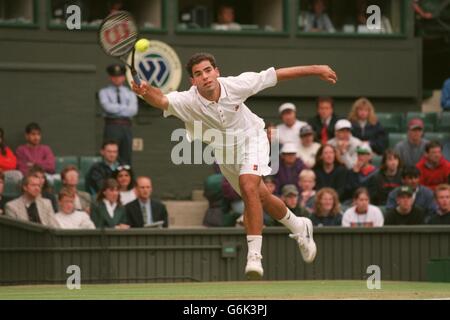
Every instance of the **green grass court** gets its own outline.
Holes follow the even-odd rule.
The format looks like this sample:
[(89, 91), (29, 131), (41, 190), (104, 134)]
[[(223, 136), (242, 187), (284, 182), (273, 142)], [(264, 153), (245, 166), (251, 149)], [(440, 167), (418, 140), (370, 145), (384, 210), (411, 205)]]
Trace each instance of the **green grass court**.
[(136, 299), (167, 300), (200, 300), (229, 299), (233, 300), (252, 299), (292, 300), (311, 299), (450, 299), (450, 283), (402, 282), (383, 281), (381, 290), (368, 290), (365, 281), (272, 281), (270, 282), (219, 282), (197, 283), (170, 283), (91, 285), (82, 285), (80, 290), (69, 290), (64, 286), (58, 285), (8, 286), (0, 287), (0, 299), (89, 299), (99, 299), (103, 300), (114, 299), (121, 299), (132, 300)]

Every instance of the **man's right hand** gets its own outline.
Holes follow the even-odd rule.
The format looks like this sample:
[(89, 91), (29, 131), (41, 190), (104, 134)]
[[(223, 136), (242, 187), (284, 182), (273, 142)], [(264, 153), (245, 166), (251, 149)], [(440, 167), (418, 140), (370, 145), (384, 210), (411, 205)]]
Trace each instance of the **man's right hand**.
[(131, 81), (132, 86), (132, 90), (137, 94), (142, 96), (143, 97), (149, 92), (150, 88), (150, 87), (146, 81), (141, 81), (141, 83), (139, 87), (134, 81)]

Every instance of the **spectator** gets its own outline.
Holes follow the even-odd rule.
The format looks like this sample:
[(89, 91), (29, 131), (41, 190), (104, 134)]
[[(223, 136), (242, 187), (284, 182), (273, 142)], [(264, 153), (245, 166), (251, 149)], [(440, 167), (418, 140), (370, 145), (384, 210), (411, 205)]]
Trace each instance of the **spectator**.
[(316, 193), (315, 188), (316, 181), (316, 177), (314, 171), (309, 169), (305, 169), (299, 174), (298, 187), (300, 191), (299, 198), (299, 203), (301, 207), (305, 208), (308, 212), (312, 213), (313, 211)]
[(375, 205), (385, 206), (388, 198), (389, 193), (396, 188), (401, 186), (402, 182), (401, 173), (402, 165), (400, 157), (396, 152), (391, 149), (389, 149), (384, 152), (380, 169), (376, 173), (372, 178), (373, 182), (369, 184), (371, 187), (371, 197)]
[[(367, 9), (369, 5), (366, 0), (357, 0), (356, 6), (357, 16), (356, 14), (357, 28), (359, 33), (365, 33), (374, 32), (374, 30), (368, 29), (367, 24)], [(384, 34), (392, 34), (393, 32), (392, 26), (390, 21), (385, 15), (381, 15), (381, 30), (375, 29), (376, 32), (380, 32)]]
[(79, 211), (75, 209), (75, 199), (76, 193), (72, 190), (64, 188), (59, 192), (58, 198), (60, 211), (56, 213), (55, 217), (59, 224), (62, 229), (95, 229), (94, 223), (90, 220), (88, 212)]
[(104, 140), (113, 140), (117, 141), (119, 149), (119, 158), (125, 163), (131, 165), (132, 147), (132, 117), (136, 115), (138, 111), (138, 104), (136, 94), (123, 84), (126, 82), (125, 69), (124, 65), (114, 64), (107, 67), (107, 72), (110, 77), (111, 85), (100, 90), (99, 95), (100, 103), (104, 113), (105, 122), (104, 131)]
[(91, 218), (97, 228), (104, 228), (127, 229), (130, 227), (127, 221), (127, 217), (125, 209), (121, 204), (120, 199), (119, 186), (116, 180), (109, 178), (104, 183), (98, 194), (96, 204), (92, 207)]
[(1, 127), (0, 130), (0, 169), (4, 172), (11, 170), (15, 170), (17, 165), (17, 161), (16, 157), (12, 151), (6, 144), (4, 138), (4, 131)]
[(64, 188), (74, 193), (74, 202), (75, 210), (79, 211), (83, 211), (90, 214), (92, 201), (90, 195), (86, 192), (77, 189), (79, 181), (79, 172), (77, 168), (72, 165), (68, 165), (62, 170), (61, 174), (61, 180)]
[(300, 130), (300, 142), (297, 154), (297, 158), (298, 156), (308, 168), (313, 168), (315, 164), (315, 160), (317, 152), (320, 148), (320, 144), (314, 141), (314, 132), (313, 128), (309, 125), (304, 125)]
[[(428, 188), (424, 186), (419, 185), (419, 180), (420, 174), (419, 170), (415, 167), (405, 167), (402, 171), (402, 184), (407, 186), (411, 188), (413, 193), (413, 200), (414, 206), (420, 207), (424, 210), (427, 217), (427, 220), (435, 214), (437, 209), (437, 206), (434, 199), (433, 191)], [(399, 191), (401, 187), (395, 189), (389, 193), (388, 198), (386, 205), (386, 209), (392, 209), (396, 207), (397, 203), (397, 196)]]
[(125, 206), (128, 220), (131, 228), (140, 228), (150, 224), (162, 221), (164, 229), (168, 227), (168, 213), (165, 205), (159, 201), (151, 198), (153, 190), (151, 178), (142, 176), (137, 178), (135, 187), (137, 195), (137, 199), (136, 199)]
[(291, 103), (283, 103), (279, 108), (279, 112), (281, 119), (283, 123), (278, 125), (277, 126), (279, 137), (279, 141), (281, 145), (283, 145), (290, 142), (298, 146), (300, 142), (299, 136), (301, 128), (307, 124), (306, 122), (300, 121), (297, 119), (296, 112), (296, 106)]
[(357, 160), (355, 165), (351, 171), (349, 171), (348, 183), (350, 192), (353, 194), (353, 190), (355, 190), (361, 187), (374, 188), (370, 186), (373, 182), (372, 178), (377, 172), (377, 168), (370, 163), (372, 156), (372, 151), (369, 145), (364, 143), (357, 147)]
[(121, 202), (123, 206), (137, 199), (135, 186), (134, 175), (133, 171), (129, 165), (119, 165), (113, 173), (112, 178), (116, 179), (119, 185), (120, 196)]
[(272, 140), (275, 139), (275, 129), (277, 129), (277, 128), (274, 123), (270, 122), (267, 122), (265, 127), (267, 135), (270, 144), (271, 142), (272, 144)]
[(319, 190), (316, 196), (314, 211), (310, 217), (311, 220), (314, 226), (341, 226), (342, 221), (342, 217), (339, 199), (338, 195), (334, 189), (328, 188), (324, 188)]
[(12, 200), (12, 199), (8, 197), (3, 195), (5, 183), (5, 177), (3, 172), (0, 168), (0, 215), (2, 215), (4, 214), (4, 210), (6, 203)]
[(296, 155), (297, 155), (298, 146), (292, 143), (287, 143), (282, 146), (281, 152), (281, 159), (279, 169), (275, 177), (277, 185), (277, 194), (281, 194), (282, 187), (288, 184), (292, 184), (296, 185), (299, 173), (306, 167), (303, 163)]
[(323, 32), (334, 33), (335, 29), (327, 13), (325, 12), (326, 8), (325, 4), (323, 0), (312, 0), (312, 12), (310, 12), (306, 15), (304, 23), (304, 32)]
[(50, 200), (51, 203), (54, 211), (58, 211), (58, 207), (57, 200), (54, 194), (52, 189), (49, 185), (44, 169), (38, 165), (34, 165), (28, 170), (28, 175), (32, 175), (38, 177), (41, 183), (41, 196), (46, 199)]
[(25, 129), (25, 136), (27, 144), (19, 146), (16, 150), (17, 162), (17, 169), (21, 171), (23, 175), (27, 175), (29, 169), (35, 165), (38, 165), (44, 169), (45, 173), (51, 174), (55, 174), (55, 158), (53, 153), (49, 146), (41, 144), (42, 132), (40, 126), (36, 123), (29, 123)]
[(410, 186), (403, 186), (397, 189), (396, 196), (396, 207), (391, 208), (387, 211), (385, 221), (385, 225), (416, 225), (425, 223), (425, 214), (422, 208), (414, 205), (414, 192)]
[(442, 184), (437, 186), (435, 190), (435, 195), (438, 208), (437, 210), (437, 214), (432, 217), (429, 222), (431, 224), (450, 224), (450, 184)]
[(282, 189), (282, 194), (281, 198), (288, 208), (297, 216), (309, 216), (309, 212), (304, 208), (300, 206), (299, 205), (298, 199), (299, 194), (296, 186), (292, 184), (288, 184), (290, 185), (285, 185)]
[(316, 139), (323, 145), (327, 144), (328, 140), (334, 138), (335, 130), (334, 131), (335, 125), (338, 119), (334, 112), (334, 102), (332, 98), (328, 97), (319, 97), (317, 101), (317, 113), (315, 117), (311, 118), (308, 122), (313, 128), (316, 135)]
[(328, 143), (336, 148), (340, 158), (344, 165), (350, 170), (355, 166), (357, 159), (357, 147), (362, 144), (361, 140), (352, 136), (351, 131), (352, 126), (350, 122), (346, 119), (342, 119), (336, 122), (335, 129), (335, 138), (331, 139)]
[(215, 30), (232, 31), (239, 31), (242, 29), (240, 24), (236, 22), (235, 21), (235, 11), (233, 6), (225, 4), (224, 4), (219, 7), (217, 14), (217, 22), (212, 24), (211, 28)]
[(379, 208), (375, 206), (370, 204), (370, 196), (368, 190), (365, 188), (358, 188), (355, 192), (353, 198), (354, 204), (351, 208), (347, 209), (343, 216), (342, 221), (342, 226), (347, 227), (382, 227), (384, 223), (384, 219), (383, 214)]
[(419, 183), (422, 185), (434, 190), (437, 185), (446, 183), (450, 174), (450, 162), (446, 160), (443, 156), (442, 151), (442, 145), (436, 141), (432, 141), (426, 144), (425, 150), (425, 154), (419, 162), (417, 166), (420, 172), (420, 178)]
[(316, 191), (326, 187), (335, 189), (338, 194), (340, 199), (344, 199), (345, 195), (347, 179), (348, 170), (341, 163), (338, 155), (335, 148), (328, 144), (321, 147), (318, 151), (316, 158), (316, 163), (314, 169), (313, 169), (316, 176)]
[(366, 98), (360, 98), (354, 102), (353, 106), (348, 118), (352, 125), (352, 135), (364, 142), (368, 142), (371, 148), (375, 153), (382, 154), (386, 148), (388, 143), (387, 135), (377, 118), (372, 103)]
[(423, 155), (425, 150), (425, 146), (429, 141), (423, 138), (424, 124), (421, 119), (415, 118), (417, 119), (411, 119), (408, 124), (407, 140), (401, 141), (395, 146), (394, 150), (399, 154), (403, 164), (406, 166), (415, 166), (419, 161)]
[(102, 148), (100, 152), (103, 158), (101, 161), (94, 164), (92, 166), (87, 173), (85, 179), (86, 189), (91, 195), (95, 195), (102, 187), (104, 180), (112, 177), (113, 173), (121, 163), (118, 159), (118, 143), (112, 140), (108, 140), (103, 143)]
[(38, 177), (31, 175), (24, 176), (23, 185), (23, 195), (20, 197), (7, 203), (5, 207), (5, 211), (6, 215), (16, 219), (41, 224), (48, 227), (58, 228), (60, 227), (58, 222), (55, 218), (54, 211), (50, 201), (41, 197), (42, 182)]
[(443, 111), (450, 111), (450, 78), (448, 78), (444, 83), (442, 88), (441, 95), (441, 106)]

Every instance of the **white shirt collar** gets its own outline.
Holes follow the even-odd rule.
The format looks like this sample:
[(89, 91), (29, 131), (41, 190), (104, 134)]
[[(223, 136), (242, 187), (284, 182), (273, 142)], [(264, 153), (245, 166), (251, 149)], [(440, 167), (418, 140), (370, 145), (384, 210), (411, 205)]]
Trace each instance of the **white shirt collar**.
[[(207, 107), (211, 105), (216, 103), (215, 101), (211, 101), (203, 97), (199, 92), (196, 86), (195, 89), (195, 90), (199, 99), (204, 106)], [(219, 79), (218, 79), (220, 86), (221, 90), (220, 94), (219, 101), (223, 99), (228, 96), (225, 88)]]
[(117, 203), (112, 204), (108, 201), (109, 200), (103, 199), (103, 201), (106, 207), (107, 211), (111, 218), (115, 217), (114, 216), (114, 212), (116, 207), (117, 207)]

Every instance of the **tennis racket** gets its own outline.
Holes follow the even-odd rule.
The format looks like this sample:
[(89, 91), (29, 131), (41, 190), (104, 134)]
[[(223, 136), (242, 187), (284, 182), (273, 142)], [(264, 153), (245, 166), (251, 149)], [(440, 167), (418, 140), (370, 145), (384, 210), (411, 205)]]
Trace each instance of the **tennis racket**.
[[(134, 81), (139, 86), (141, 82), (134, 65), (135, 48), (135, 44), (138, 38), (138, 29), (133, 17), (129, 12), (123, 11), (119, 11), (109, 15), (105, 18), (100, 26), (99, 35), (99, 43), (105, 53), (110, 56), (118, 58), (129, 67)], [(127, 58), (131, 51), (131, 64), (128, 65)]]

